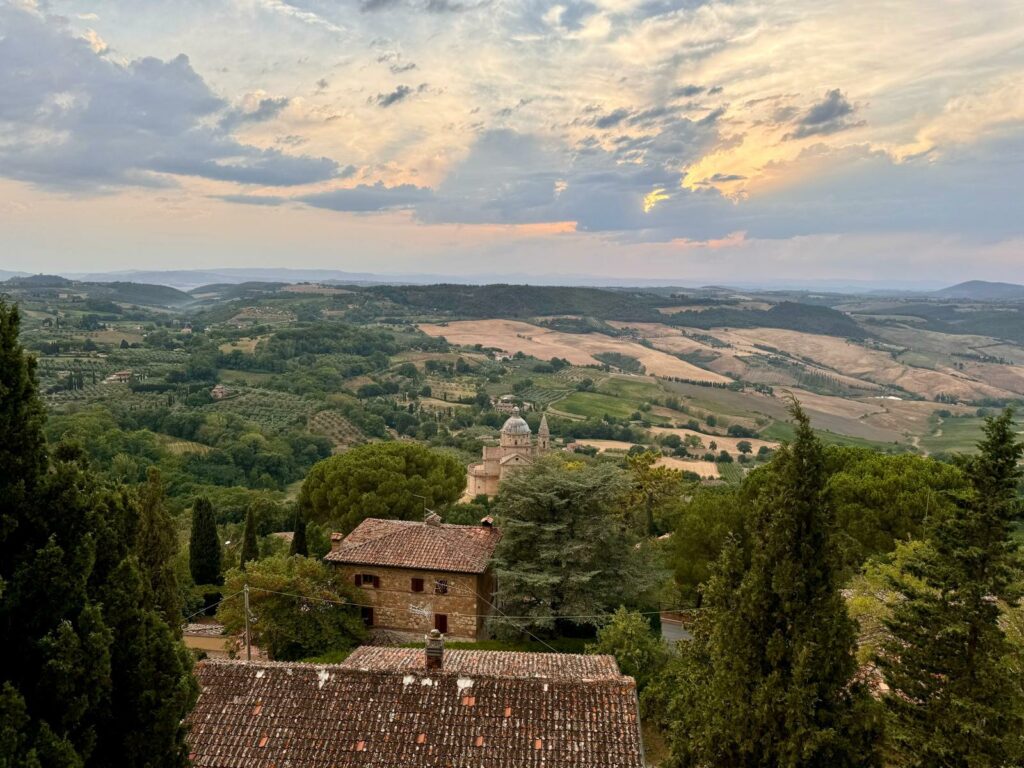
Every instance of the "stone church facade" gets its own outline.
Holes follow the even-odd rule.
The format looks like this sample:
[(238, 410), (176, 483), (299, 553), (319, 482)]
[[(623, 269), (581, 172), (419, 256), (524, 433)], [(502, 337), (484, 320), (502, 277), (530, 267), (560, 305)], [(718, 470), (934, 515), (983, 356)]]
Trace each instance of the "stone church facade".
[(531, 464), (536, 457), (550, 449), (550, 434), (545, 415), (542, 418), (535, 441), (528, 423), (520, 416), (519, 408), (514, 408), (512, 414), (506, 421), (502, 427), (498, 446), (487, 446), (483, 448), (482, 462), (472, 465), (468, 469), (467, 489), (466, 496), (470, 498), (483, 494), (493, 496), (497, 494), (500, 483), (512, 473)]

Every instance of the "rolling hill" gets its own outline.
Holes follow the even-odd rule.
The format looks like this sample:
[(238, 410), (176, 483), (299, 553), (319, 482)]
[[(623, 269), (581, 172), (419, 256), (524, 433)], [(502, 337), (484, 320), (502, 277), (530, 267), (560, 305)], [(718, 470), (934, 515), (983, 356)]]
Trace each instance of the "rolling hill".
[(1002, 282), (993, 282), (978, 280), (972, 280), (935, 291), (931, 295), (941, 298), (982, 301), (1009, 301), (1024, 300), (1024, 285)]

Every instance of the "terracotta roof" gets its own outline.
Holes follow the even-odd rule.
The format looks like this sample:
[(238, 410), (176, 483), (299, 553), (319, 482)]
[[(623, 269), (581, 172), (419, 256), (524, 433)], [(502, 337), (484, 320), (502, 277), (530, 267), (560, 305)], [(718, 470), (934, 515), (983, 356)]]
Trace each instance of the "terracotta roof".
[(325, 560), (338, 563), (420, 569), (466, 573), (483, 573), (487, 567), (500, 536), (500, 531), (494, 527), (444, 524), (430, 525), (419, 522), (368, 518), (339, 543), (337, 548), (326, 555)]
[[(444, 656), (444, 669), (450, 672), (471, 675), (486, 675), (568, 681), (619, 680), (623, 677), (613, 656), (597, 655), (457, 650), (446, 650)], [(367, 671), (403, 672), (422, 669), (424, 653), (422, 649), (373, 646), (360, 646), (340, 666)]]
[[(448, 666), (442, 670), (364, 670), (349, 666), (205, 660), (196, 667), (202, 693), (188, 720), (191, 764), (196, 768), (311, 768), (359, 766), (365, 768), (430, 768), (480, 766), (499, 768), (642, 768), (644, 762), (633, 678), (617, 675), (591, 681), (576, 679), (567, 671), (554, 678), (493, 673), (475, 674)], [(514, 654), (525, 659), (488, 661), (463, 659), (463, 663), (486, 669), (508, 667), (529, 669), (529, 657), (550, 654)], [(570, 670), (579, 657), (560, 656)], [(540, 665), (554, 671), (559, 663), (546, 660)], [(504, 657), (498, 652), (470, 652)]]

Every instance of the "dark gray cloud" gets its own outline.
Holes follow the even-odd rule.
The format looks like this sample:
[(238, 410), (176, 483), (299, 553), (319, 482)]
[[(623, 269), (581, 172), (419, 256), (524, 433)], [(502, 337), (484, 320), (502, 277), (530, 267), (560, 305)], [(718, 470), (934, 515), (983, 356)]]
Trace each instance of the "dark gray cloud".
[(620, 108), (612, 112), (594, 119), (593, 125), (600, 129), (607, 129), (617, 126), (629, 117), (631, 113), (630, 109)]
[(291, 101), (286, 97), (273, 98), (268, 97), (260, 100), (255, 109), (247, 111), (240, 107), (232, 108), (226, 112), (220, 121), (221, 126), (230, 131), (240, 125), (267, 121), (278, 115)]
[(738, 174), (730, 174), (716, 173), (707, 179), (707, 181), (713, 183), (738, 181), (747, 179), (747, 176)]
[(678, 98), (689, 98), (700, 94), (704, 92), (706, 88), (696, 85), (690, 84), (677, 87), (672, 92), (672, 96)]
[(371, 98), (371, 102), (376, 104), (382, 108), (388, 108), (406, 99), (414, 93), (422, 93), (428, 87), (426, 83), (422, 83), (415, 89), (407, 85), (402, 84), (397, 86), (393, 91), (386, 93), (379, 93), (374, 97)]
[(433, 197), (430, 189), (408, 184), (389, 187), (379, 182), (372, 185), (361, 184), (355, 187), (339, 189), (299, 196), (292, 198), (273, 195), (256, 195), (234, 194), (217, 196), (217, 198), (229, 202), (261, 206), (276, 206), (298, 203), (339, 212), (368, 213), (410, 208), (426, 201)]
[(354, 212), (369, 212), (407, 208), (426, 201), (433, 197), (430, 189), (409, 184), (388, 187), (379, 182), (373, 185), (359, 185), (353, 188), (341, 189), (303, 196), (297, 199), (311, 206), (337, 211)]
[[(826, 135), (863, 125), (864, 121), (854, 121), (853, 116), (856, 109), (838, 88), (827, 92), (823, 100), (813, 105), (802, 115), (794, 121), (794, 129), (784, 137), (788, 139), (799, 139), (817, 135)], [(786, 107), (775, 113), (780, 116), (785, 113)]]
[(398, 74), (410, 71), (416, 69), (417, 65), (411, 61), (406, 63), (394, 63), (389, 66), (389, 68), (392, 74)]
[(268, 99), (249, 114), (238, 111), (212, 92), (184, 55), (166, 61), (149, 57), (121, 65), (96, 53), (85, 40), (75, 37), (63, 21), (23, 7), (0, 5), (0, 73), (18, 73), (18, 77), (0, 76), (0, 127), (6, 139), (0, 145), (0, 174), (43, 185), (84, 189), (129, 185), (159, 185), (169, 183), (156, 174), (190, 175), (233, 182), (272, 185), (297, 185), (329, 179), (337, 174), (337, 164), (328, 158), (291, 155), (242, 143), (231, 135), (231, 128), (243, 121), (266, 119), (284, 107), (280, 100)]

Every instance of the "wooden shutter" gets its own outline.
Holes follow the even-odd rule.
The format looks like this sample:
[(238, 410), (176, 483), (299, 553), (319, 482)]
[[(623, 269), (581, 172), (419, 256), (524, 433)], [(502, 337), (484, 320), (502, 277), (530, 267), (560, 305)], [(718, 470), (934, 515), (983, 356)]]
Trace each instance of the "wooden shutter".
[(434, 614), (434, 624), (436, 629), (443, 634), (446, 634), (448, 630), (448, 618), (446, 614)]
[(363, 578), (361, 574), (354, 574), (354, 584), (358, 587), (362, 586)]
[(424, 578), (411, 578), (411, 592), (424, 592)]

